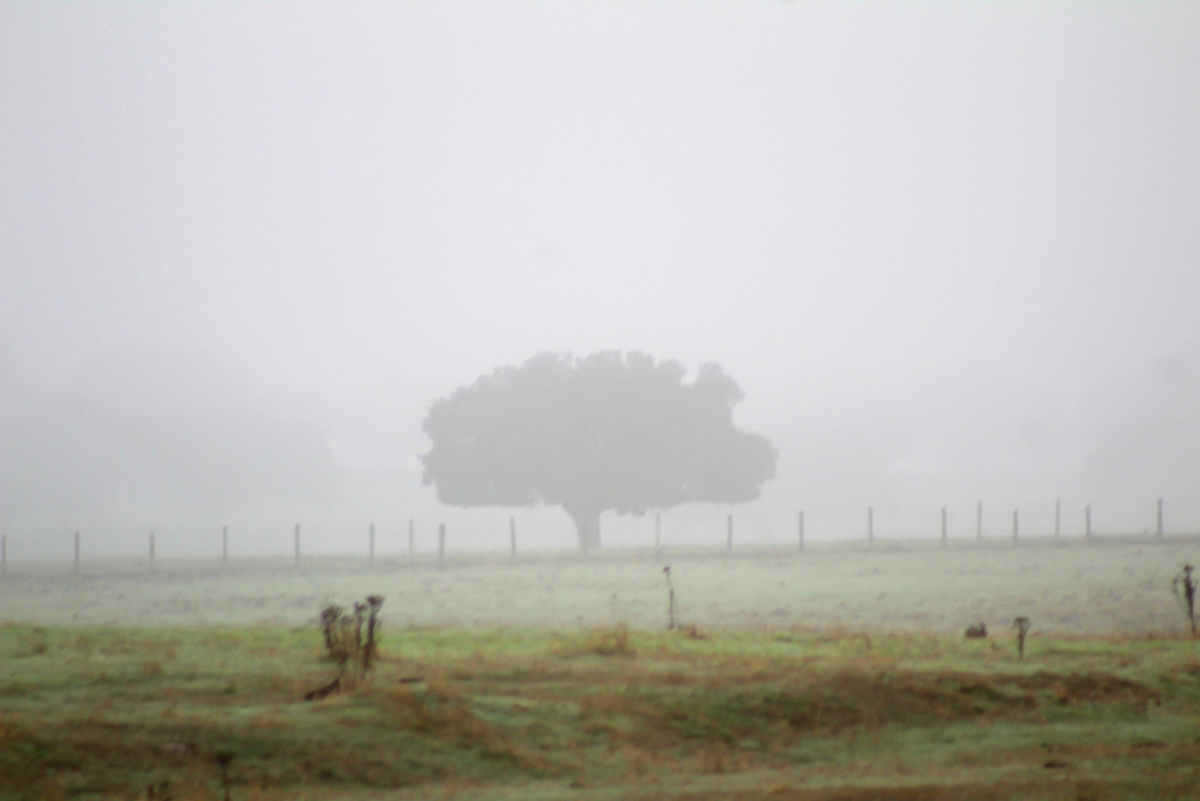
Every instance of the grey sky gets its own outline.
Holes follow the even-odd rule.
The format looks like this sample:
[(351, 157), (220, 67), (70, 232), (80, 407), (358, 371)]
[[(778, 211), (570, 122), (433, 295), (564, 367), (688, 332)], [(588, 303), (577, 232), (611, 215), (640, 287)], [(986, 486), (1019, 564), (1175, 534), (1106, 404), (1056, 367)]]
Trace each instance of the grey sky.
[(134, 345), (188, 352), (231, 374), (261, 410), (322, 425), (344, 464), (405, 463), (426, 446), (418, 428), (429, 402), (483, 373), (545, 350), (639, 349), (691, 365), (718, 360), (747, 392), (737, 421), (770, 437), (782, 450), (777, 493), (862, 497), (890, 475), (942, 475), (944, 497), (963, 475), (1013, 473), (1085, 490), (1122, 484), (1128, 464), (1130, 492), (1185, 491), (1200, 475), (1200, 459), (1187, 453), (1152, 468), (1100, 455), (1150, 427), (1167, 441), (1200, 434), (1200, 5), (1184, 3), (566, 3), (0, 4), (0, 343), (20, 384), (57, 392), (107, 350)]

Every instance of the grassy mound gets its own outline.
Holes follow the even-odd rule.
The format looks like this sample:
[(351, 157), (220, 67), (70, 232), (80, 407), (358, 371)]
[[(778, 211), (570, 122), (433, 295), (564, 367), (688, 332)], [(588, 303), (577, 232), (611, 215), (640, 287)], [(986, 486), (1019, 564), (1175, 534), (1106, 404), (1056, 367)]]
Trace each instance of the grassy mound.
[(640, 798), (909, 799), (1196, 797), (1200, 789), (1200, 660), (1195, 642), (1179, 639), (1032, 639), (1021, 663), (1010, 641), (809, 631), (647, 632), (618, 628), (564, 633), (466, 628), (386, 630), (383, 651), (369, 676), (315, 702), (303, 698), (338, 674), (315, 629), (247, 628), (56, 628), (0, 626), (0, 798), (222, 798), (227, 786), (232, 798), (422, 798), (432, 792), (465, 798)]

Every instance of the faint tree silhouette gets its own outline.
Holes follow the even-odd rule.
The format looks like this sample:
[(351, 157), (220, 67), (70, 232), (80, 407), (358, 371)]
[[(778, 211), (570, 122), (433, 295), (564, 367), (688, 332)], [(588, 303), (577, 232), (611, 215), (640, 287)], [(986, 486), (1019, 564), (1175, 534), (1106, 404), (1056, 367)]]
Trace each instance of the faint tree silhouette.
[(435, 484), (440, 501), (457, 506), (523, 506), (541, 503), (562, 506), (574, 522), (582, 550), (600, 547), (600, 514), (608, 509), (631, 515), (692, 501), (733, 503), (754, 500), (775, 471), (776, 451), (764, 436), (737, 430), (732, 421), (733, 407), (743, 398), (737, 383), (714, 364), (703, 364), (691, 384), (684, 381), (686, 369), (675, 361), (660, 361), (641, 353), (602, 352), (579, 358), (542, 353), (518, 367), (503, 367), (433, 404), (423, 426), (433, 445), (423, 457), (425, 484)]

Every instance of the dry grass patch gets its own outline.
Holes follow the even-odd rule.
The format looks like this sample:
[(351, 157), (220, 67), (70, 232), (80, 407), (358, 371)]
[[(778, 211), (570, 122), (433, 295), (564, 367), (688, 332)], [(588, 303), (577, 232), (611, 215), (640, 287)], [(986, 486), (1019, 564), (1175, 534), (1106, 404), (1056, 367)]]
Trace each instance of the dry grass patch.
[[(832, 797), (784, 781), (786, 771), (801, 765), (806, 775), (860, 782), (862, 763), (906, 793), (901, 784), (949, 770), (972, 775), (997, 769), (1042, 771), (1046, 758), (1069, 761), (1071, 775), (1096, 772), (1135, 783), (1196, 764), (1195, 730), (1200, 723), (1200, 661), (1189, 643), (1047, 641), (1065, 655), (1029, 656), (1025, 664), (947, 639), (872, 635), (870, 650), (857, 632), (843, 644), (829, 635), (800, 632), (710, 632), (706, 639), (619, 627), (562, 633), (445, 629), (397, 632), (367, 681), (317, 703), (302, 703), (303, 693), (331, 676), (318, 633), (272, 630), (172, 632), (44, 631), (0, 627), (0, 653), (13, 654), (23, 636), (42, 636), (49, 651), (0, 662), (0, 686), (19, 687), (0, 705), (0, 798), (34, 798), (49, 795), (134, 797), (160, 778), (218, 789), (214, 754), (230, 752), (234, 797), (287, 797), (287, 789), (348, 794), (460, 787), (465, 794), (552, 777), (601, 790), (629, 784), (630, 797), (676, 796), (686, 776), (702, 784), (760, 773), (777, 776), (770, 797)], [(714, 797), (758, 797), (741, 787)]]
[(628, 626), (620, 626), (612, 628), (600, 628), (587, 630), (581, 634), (570, 637), (563, 637), (554, 651), (558, 656), (567, 658), (590, 655), (609, 657), (635, 658), (638, 650), (633, 646)]

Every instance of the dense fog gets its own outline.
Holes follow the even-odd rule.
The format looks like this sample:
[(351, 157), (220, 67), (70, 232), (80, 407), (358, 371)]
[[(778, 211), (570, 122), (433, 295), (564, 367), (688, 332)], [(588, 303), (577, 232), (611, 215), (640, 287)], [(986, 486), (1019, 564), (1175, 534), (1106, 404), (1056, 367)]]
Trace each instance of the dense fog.
[[(404, 551), (410, 517), (426, 550), (438, 522), (448, 521), (458, 548), (506, 549), (513, 515), (526, 547), (573, 548), (571, 520), (559, 509), (452, 510), (421, 482), (422, 423), (434, 403), (496, 369), (545, 353), (641, 352), (697, 370), (714, 361), (740, 386), (735, 424), (771, 440), (778, 467), (755, 503), (670, 509), (666, 532), (672, 543), (719, 544), (731, 508), (745, 542), (790, 543), (802, 509), (814, 540), (861, 536), (873, 506), (883, 535), (936, 537), (945, 505), (956, 537), (974, 537), (980, 500), (989, 534), (1004, 535), (1018, 507), (1024, 534), (1051, 534), (1058, 500), (1065, 534), (1080, 534), (1087, 505), (1102, 532), (1153, 531), (1161, 497), (1169, 531), (1200, 531), (1200, 6), (1182, 3), (913, 5), (761, 2), (732, 4), (6, 4), (0, 7), (0, 517), (12, 558), (67, 557), (71, 531), (87, 530), (92, 553), (141, 553), (148, 529), (159, 531), (164, 554), (214, 553), (227, 523), (242, 554), (288, 550), (296, 522), (317, 551), (361, 553), (372, 521), (386, 550)], [(652, 520), (605, 516), (605, 546), (647, 544)]]

